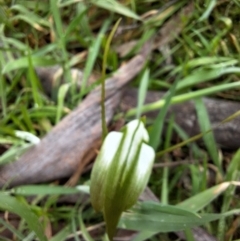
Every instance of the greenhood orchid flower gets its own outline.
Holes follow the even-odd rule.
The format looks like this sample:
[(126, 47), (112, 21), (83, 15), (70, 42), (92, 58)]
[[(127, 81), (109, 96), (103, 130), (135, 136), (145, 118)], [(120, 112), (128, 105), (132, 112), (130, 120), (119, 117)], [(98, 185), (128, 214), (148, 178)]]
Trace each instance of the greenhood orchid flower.
[(137, 120), (133, 120), (125, 126), (121, 132), (110, 132), (105, 139), (99, 154), (94, 165), (91, 175), (90, 195), (92, 204), (95, 210), (103, 212), (104, 218), (106, 223), (108, 235), (111, 241), (115, 233), (118, 222), (123, 211), (127, 210), (137, 202), (139, 196), (142, 192), (147, 184), (151, 171), (155, 155), (153, 148), (146, 144), (149, 140), (148, 132), (141, 121)]

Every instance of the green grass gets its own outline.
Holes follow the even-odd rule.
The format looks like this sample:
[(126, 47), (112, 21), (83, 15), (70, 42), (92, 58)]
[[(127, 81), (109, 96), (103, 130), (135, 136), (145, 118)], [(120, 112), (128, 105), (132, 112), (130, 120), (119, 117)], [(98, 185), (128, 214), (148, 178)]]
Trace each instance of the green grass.
[[(178, 207), (188, 208), (191, 203), (195, 204), (191, 211), (205, 215), (203, 222), (209, 233), (217, 237), (219, 241), (228, 240), (232, 241), (240, 239), (237, 229), (231, 229), (236, 221), (240, 206), (234, 184), (219, 190), (222, 182), (239, 181), (239, 150), (228, 153), (222, 152), (218, 147), (211, 132), (211, 124), (201, 98), (205, 96), (217, 96), (221, 93), (237, 93), (230, 99), (238, 99), (240, 83), (239, 78), (240, 71), (239, 58), (240, 51), (238, 22), (240, 9), (240, 0), (219, 1), (203, 0), (194, 1), (194, 9), (177, 20), (177, 15), (189, 1), (165, 1), (143, 0), (116, 1), (112, 0), (84, 1), (60, 0), (28, 1), (24, 0), (8, 1), (0, 1), (0, 165), (4, 164), (15, 160), (37, 140), (47, 134), (66, 115), (80, 103), (86, 94), (97, 84), (87, 85), (88, 78), (94, 74), (97, 83), (114, 73), (118, 67), (140, 52), (145, 43), (157, 35), (155, 45), (162, 47), (162, 42), (170, 42), (162, 48), (154, 48), (146, 64), (133, 83), (139, 90), (138, 105), (125, 114), (119, 113), (127, 119), (132, 119), (148, 111), (162, 108), (156, 120), (148, 126), (151, 138), (150, 142), (157, 152), (156, 164), (160, 162), (168, 163), (194, 159), (196, 161), (174, 167), (154, 168), (149, 183), (156, 196), (160, 198), (163, 204), (170, 205), (168, 211), (174, 213)], [(52, 184), (25, 186), (19, 188), (2, 190), (0, 194), (0, 206), (2, 214), (7, 211), (18, 215), (18, 226), (13, 226), (4, 216), (0, 216), (0, 240), (12, 240), (1, 234), (3, 230), (9, 230), (19, 240), (34, 240), (37, 234), (39, 240), (49, 240), (54, 241), (65, 240), (70, 237), (80, 240), (76, 233), (80, 232), (86, 240), (93, 240), (89, 235), (90, 230), (97, 230), (99, 240), (107, 240), (102, 227), (102, 217), (94, 212), (88, 200), (83, 203), (81, 198), (76, 204), (60, 203), (60, 196), (81, 193), (88, 188), (89, 172), (79, 179), (80, 190)], [(202, 133), (210, 133), (203, 136), (204, 146), (200, 146), (195, 142), (203, 134), (191, 139), (174, 121), (174, 116), (170, 118), (166, 136), (162, 140), (163, 123), (166, 112), (170, 105), (183, 102), (192, 99), (195, 103), (197, 115), (205, 118), (198, 118)], [(64, 83), (60, 84), (60, 78), (56, 78), (51, 94), (47, 95), (34, 70), (37, 67), (48, 67), (59, 65), (63, 70)], [(156, 231), (153, 227), (145, 226), (143, 221), (149, 222), (155, 215), (147, 215), (139, 220), (143, 207), (137, 207), (134, 214), (139, 223), (145, 228), (134, 240), (170, 240), (167, 235)], [(169, 91), (165, 98), (147, 105), (143, 105), (147, 88)], [(134, 40), (137, 44), (121, 58), (116, 51), (117, 47)], [(83, 71), (83, 78), (80, 91), (75, 83), (71, 73), (73, 67)], [(129, 213), (125, 213), (120, 224), (127, 223), (129, 227), (137, 228), (137, 223), (127, 219)], [(177, 131), (180, 141), (174, 145), (171, 140), (173, 130)], [(114, 37), (108, 37), (115, 31), (114, 26), (121, 17), (121, 21)], [(148, 212), (152, 207), (158, 209), (157, 217), (162, 215), (162, 210), (147, 204)], [(213, 172), (214, 176), (213, 181), (208, 174)], [(218, 212), (218, 216), (206, 216)], [(48, 237), (44, 238), (42, 229)], [(236, 113), (229, 120), (240, 114)], [(216, 221), (208, 222), (212, 218)]]

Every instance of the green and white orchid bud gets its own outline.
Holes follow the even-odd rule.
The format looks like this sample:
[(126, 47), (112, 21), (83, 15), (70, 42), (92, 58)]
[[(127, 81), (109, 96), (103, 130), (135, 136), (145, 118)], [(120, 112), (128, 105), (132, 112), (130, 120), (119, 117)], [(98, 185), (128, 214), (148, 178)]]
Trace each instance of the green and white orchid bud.
[(150, 175), (155, 156), (155, 153), (153, 148), (146, 144), (149, 140), (148, 133), (142, 122), (138, 120), (133, 120), (124, 127), (122, 132), (110, 132), (105, 139), (99, 154), (95, 162), (91, 175), (90, 195), (92, 204), (95, 210), (103, 212), (104, 218), (106, 223), (108, 235), (111, 241), (115, 233), (118, 222), (123, 211), (127, 210), (137, 202), (139, 196), (146, 186)]

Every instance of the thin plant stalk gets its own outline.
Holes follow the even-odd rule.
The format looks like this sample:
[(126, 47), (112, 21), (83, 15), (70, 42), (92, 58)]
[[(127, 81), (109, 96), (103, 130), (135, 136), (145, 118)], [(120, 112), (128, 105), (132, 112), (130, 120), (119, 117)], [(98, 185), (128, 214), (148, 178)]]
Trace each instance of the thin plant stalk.
[(102, 140), (104, 140), (108, 132), (107, 130), (107, 126), (105, 118), (106, 114), (105, 113), (105, 79), (106, 75), (107, 59), (110, 47), (111, 42), (116, 31), (118, 27), (121, 20), (121, 17), (115, 24), (108, 38), (107, 39), (106, 45), (104, 50), (103, 61), (102, 70), (101, 89), (101, 109), (102, 127)]

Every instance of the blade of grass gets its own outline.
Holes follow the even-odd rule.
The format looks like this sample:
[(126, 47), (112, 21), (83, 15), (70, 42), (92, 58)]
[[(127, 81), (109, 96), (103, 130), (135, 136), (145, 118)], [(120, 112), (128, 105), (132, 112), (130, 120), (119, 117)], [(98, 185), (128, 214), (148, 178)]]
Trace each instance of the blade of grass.
[(149, 77), (150, 71), (147, 67), (147, 69), (145, 69), (143, 73), (140, 81), (140, 85), (138, 93), (138, 99), (136, 118), (139, 119), (141, 115), (141, 110), (144, 103), (147, 91), (149, 81)]
[(0, 219), (0, 224), (7, 229), (12, 233), (16, 236), (14, 237), (20, 238), (18, 239), (22, 240), (24, 239), (24, 235), (20, 232), (13, 226), (8, 222), (4, 221), (1, 217)]
[[(172, 208), (180, 207), (186, 210), (196, 212), (202, 209), (216, 198), (222, 193), (231, 185), (240, 185), (240, 183), (235, 182), (226, 182), (208, 189), (182, 202), (176, 206), (168, 206), (171, 210), (170, 214), (161, 204), (153, 203), (142, 203), (140, 208), (135, 209), (134, 212), (124, 214), (120, 222), (120, 228), (123, 225), (129, 229), (138, 230), (147, 237), (150, 237), (155, 234), (161, 232), (167, 232), (172, 231), (183, 230), (208, 223), (209, 222), (220, 219), (221, 217), (225, 217), (233, 215), (233, 213), (238, 214), (240, 210), (232, 210), (232, 211), (220, 214), (201, 214), (200, 217), (196, 216), (185, 216), (184, 213), (182, 217), (180, 213), (178, 214), (179, 216), (170, 216), (177, 214)], [(140, 239), (133, 239), (136, 240), (142, 240)]]
[(30, 232), (29, 234), (28, 232), (28, 236), (27, 234), (24, 239), (21, 241), (30, 241), (34, 240), (35, 234), (34, 232)]
[[(162, 184), (161, 195), (161, 199), (160, 199), (162, 204), (168, 204), (169, 186), (168, 180), (169, 176), (169, 167), (165, 166), (163, 170)], [(164, 149), (167, 149), (170, 145), (170, 143), (172, 138), (172, 134), (174, 121), (174, 117), (175, 116), (171, 115), (168, 125), (168, 126), (166, 134), (166, 139), (164, 145)], [(168, 154), (167, 156), (166, 154), (164, 159), (166, 163), (167, 161), (168, 163), (169, 158)]]
[[(198, 98), (193, 102), (195, 102), (196, 112), (197, 112), (198, 120), (201, 132), (203, 133), (207, 131), (208, 130), (212, 129), (207, 110), (202, 100), (203, 99)], [(218, 150), (214, 136), (212, 132), (210, 132), (203, 136), (203, 138), (204, 142), (209, 154), (212, 159), (214, 163), (217, 167), (220, 173), (222, 173), (222, 169), (221, 162), (220, 158), (218, 154)]]
[(46, 28), (45, 30), (42, 26), (35, 22), (31, 22), (33, 21), (27, 16), (20, 14), (17, 15), (11, 18), (11, 20), (12, 22), (21, 20), (27, 23), (37, 30), (39, 31), (46, 32)]
[(26, 221), (30, 229), (35, 232), (35, 233), (39, 239), (39, 240), (43, 241), (47, 241), (47, 239), (44, 233), (42, 225), (39, 221), (39, 219), (31, 210), (28, 205), (26, 205), (22, 203), (14, 197), (6, 195), (2, 193), (0, 193), (0, 208), (7, 211), (18, 214), (21, 217)]
[(37, 107), (41, 107), (43, 106), (43, 102), (41, 98), (40, 91), (41, 84), (40, 83), (35, 72), (32, 62), (30, 51), (28, 53), (28, 78), (30, 82), (31, 87), (34, 101), (35, 106)]
[(70, 225), (68, 225), (63, 228), (50, 239), (48, 240), (51, 241), (63, 241), (67, 240), (68, 235), (72, 233), (71, 230)]
[(153, 202), (143, 202), (137, 207), (133, 208), (132, 212), (124, 213), (122, 217), (120, 222), (119, 227), (123, 227), (132, 230), (145, 231), (160, 232), (164, 233), (168, 232), (184, 230), (205, 224), (217, 220), (223, 216), (228, 217), (234, 214), (232, 213), (239, 214), (240, 210), (239, 209), (233, 210), (229, 212), (221, 214), (211, 214), (213, 213), (196, 215), (195, 213), (191, 213), (188, 209), (179, 209), (178, 211), (178, 206), (173, 206), (163, 205)]
[(64, 101), (65, 98), (68, 90), (70, 86), (69, 83), (65, 83), (67, 84), (63, 84), (59, 89), (58, 94), (58, 99), (57, 110), (55, 124), (56, 124), (60, 121), (62, 113), (63, 113)]
[[(186, 145), (192, 150), (194, 157), (198, 159), (203, 157), (203, 153), (201, 149), (197, 146), (198, 145), (194, 143), (190, 143)], [(187, 141), (189, 138), (189, 137), (186, 133), (180, 126), (175, 123), (174, 124), (174, 129), (181, 138), (183, 141)]]
[[(240, 166), (239, 162), (240, 158), (240, 148), (235, 154), (230, 163), (229, 164), (226, 175), (226, 181), (232, 181), (239, 180), (240, 176)], [(234, 195), (236, 187), (234, 186), (232, 186), (224, 193), (223, 202), (221, 209), (222, 214), (223, 213), (229, 210), (232, 200), (232, 198)], [(226, 220), (224, 217), (220, 219), (218, 225), (218, 240), (223, 241), (225, 237), (226, 224)]]
[(69, 0), (65, 1), (59, 1), (59, 7), (63, 8), (73, 4), (74, 3), (79, 2), (79, 0)]
[(6, 93), (5, 88), (6, 90), (5, 84), (5, 80), (2, 74), (0, 72), (0, 92), (1, 102), (2, 116), (5, 117), (6, 117), (7, 113), (7, 104)]
[[(6, 74), (14, 70), (17, 70), (23, 68), (28, 68), (29, 64), (29, 58), (27, 57), (22, 57), (20, 58), (7, 63), (6, 64), (3, 68), (2, 70), (2, 74)], [(31, 56), (32, 65), (35, 67), (40, 67), (49, 66), (57, 64), (57, 62), (55, 59), (47, 57), (39, 56)]]
[(208, 2), (208, 6), (204, 13), (202, 15), (199, 19), (198, 21), (200, 22), (207, 19), (213, 10), (217, 3), (217, 1), (215, 0), (209, 0)]
[(146, 231), (142, 231), (140, 232), (136, 235), (132, 241), (143, 241), (147, 240), (156, 234), (157, 234), (157, 232), (155, 233), (156, 232)]
[(115, 12), (125, 16), (131, 18), (138, 20), (140, 20), (140, 17), (136, 14), (126, 7), (124, 6), (120, 3), (114, 0), (91, 0), (91, 3), (101, 8), (103, 8), (112, 12)]
[(190, 195), (192, 196), (198, 193), (199, 193), (200, 189), (200, 185), (202, 182), (202, 178), (203, 174), (201, 170), (198, 165), (192, 164), (190, 164), (188, 168), (190, 172), (191, 184), (191, 193)]
[(36, 29), (43, 31), (43, 27), (40, 26), (42, 25), (46, 27), (48, 27), (50, 26), (48, 21), (41, 17), (37, 15), (32, 11), (30, 11), (25, 7), (24, 6), (19, 4), (15, 4), (9, 9), (16, 11), (20, 12), (19, 13), (14, 15), (15, 16), (10, 19), (12, 21), (18, 19), (26, 19), (28, 23), (34, 27)]
[[(238, 82), (236, 82), (224, 84), (203, 89), (179, 95), (173, 97), (171, 101), (171, 104), (176, 104), (196, 98), (205, 96), (216, 93), (221, 91), (225, 91), (230, 89), (239, 88), (240, 86), (240, 81)], [(166, 100), (164, 99), (157, 101), (150, 104), (144, 105), (142, 109), (142, 112), (147, 112), (159, 109), (160, 108), (165, 105)], [(130, 117), (136, 115), (136, 108), (133, 108), (127, 112), (126, 117)]]
[(144, 44), (153, 37), (154, 34), (156, 34), (156, 31), (152, 29), (151, 30), (147, 29), (144, 32), (143, 36), (138, 40), (137, 41), (133, 48), (126, 54), (126, 57), (131, 56), (134, 54), (136, 54), (140, 52), (143, 47)]
[(29, 132), (30, 132), (34, 135), (36, 135), (36, 132), (33, 126), (33, 124), (28, 112), (26, 106), (21, 106), (21, 111), (24, 122), (27, 127)]
[[(74, 241), (80, 241), (80, 240), (79, 236), (77, 232), (78, 231), (77, 229), (77, 225), (78, 227), (77, 221), (75, 217), (74, 211), (75, 211), (77, 210), (73, 210), (71, 216), (71, 227), (73, 235)], [(87, 241), (87, 239), (83, 239), (85, 240)], [(78, 216), (80, 216), (79, 214)]]
[(90, 38), (93, 42), (95, 39), (95, 37), (92, 32), (90, 25), (90, 19), (89, 19), (87, 14), (84, 14), (82, 13), (87, 13), (87, 12), (89, 9), (89, 4), (85, 2), (79, 2), (77, 6), (77, 10), (79, 14), (82, 14), (83, 14), (83, 17), (82, 16), (80, 23), (79, 21), (79, 26), (81, 30), (81, 36), (82, 34), (84, 38), (85, 37)]
[(24, 131), (27, 131), (27, 128), (26, 127), (18, 117), (17, 119), (17, 116), (12, 113), (9, 115), (9, 116), (13, 123), (15, 124), (16, 128)]
[[(86, 17), (87, 8), (84, 8), (70, 23), (65, 32), (64, 37), (64, 41), (67, 42), (70, 34), (72, 33), (74, 29), (78, 27), (80, 21), (81, 24), (82, 19)], [(89, 34), (90, 36), (92, 35), (90, 34)]]
[(168, 108), (170, 105), (172, 97), (174, 96), (178, 81), (175, 81), (171, 88), (169, 90), (167, 94), (164, 98), (164, 104), (162, 109), (160, 110), (158, 115), (156, 119), (153, 124), (153, 126), (150, 132), (150, 136), (149, 145), (151, 145), (156, 151), (157, 147), (161, 144), (162, 131), (164, 123), (164, 120), (167, 113)]
[(5, 153), (0, 156), (0, 165), (6, 164), (14, 161), (17, 160), (18, 157), (24, 153), (31, 147), (34, 145), (30, 144), (22, 144), (21, 146), (17, 145), (13, 145), (11, 148), (4, 152)]
[[(2, 37), (2, 41), (3, 41), (6, 48), (8, 50), (12, 52), (16, 50), (23, 52), (28, 50), (28, 48), (27, 44), (25, 44), (16, 39), (3, 36)], [(12, 60), (14, 59), (13, 56), (9, 56), (7, 57), (11, 57), (7, 59)], [(17, 53), (15, 52), (14, 52), (15, 54)], [(11, 47), (8, 46), (13, 46)]]
[(82, 218), (81, 213), (79, 216), (79, 221), (81, 230), (84, 240), (89, 241), (94, 241), (88, 232)]
[(193, 235), (193, 233), (191, 229), (188, 229), (184, 231), (186, 238), (187, 241), (195, 241), (195, 239)]
[[(54, 22), (56, 29), (56, 42), (61, 52), (62, 56), (63, 64), (62, 66), (64, 71), (63, 71), (65, 79), (69, 81), (71, 83), (73, 83), (72, 75), (71, 74), (70, 67), (68, 64), (69, 56), (68, 58), (68, 53), (66, 47), (66, 40), (63, 25), (60, 12), (60, 9), (58, 5), (58, 1), (52, 0), (50, 2), (51, 11), (53, 15)], [(72, 84), (71, 87), (71, 101), (73, 104), (73, 96), (76, 94), (77, 90), (76, 85)]]
[(173, 71), (171, 72), (174, 74), (176, 74), (180, 72), (185, 68), (189, 69), (193, 69), (197, 67), (201, 67), (205, 68), (209, 66), (215, 66), (213, 65), (219, 63), (223, 66), (221, 67), (228, 67), (228, 66), (232, 67), (239, 62), (238, 61), (238, 60), (234, 58), (228, 57), (218, 57), (214, 56), (208, 57), (204, 56), (204, 57), (195, 58), (191, 60), (189, 60), (183, 67), (182, 65), (175, 67)]
[(8, 192), (12, 194), (25, 196), (40, 195), (62, 195), (79, 193), (82, 192), (77, 189), (78, 188), (74, 188), (63, 186), (59, 186), (41, 185), (23, 185), (25, 186), (21, 186), (14, 188), (10, 189)]
[(87, 84), (87, 81), (89, 77), (92, 72), (94, 64), (97, 58), (100, 48), (101, 43), (105, 33), (110, 23), (110, 20), (106, 20), (102, 26), (100, 31), (97, 37), (93, 42), (89, 49), (89, 51), (86, 63), (84, 70), (82, 82), (81, 86), (80, 97), (82, 98), (85, 93), (86, 88)]
[(26, 0), (22, 0), (24, 1), (20, 1), (21, 5), (26, 7), (30, 10), (35, 11), (40, 10), (38, 11), (48, 12), (49, 10), (49, 3), (47, 2), (30, 2)]
[(234, 183), (230, 182), (225, 182), (210, 188), (200, 193), (199, 193), (192, 197), (182, 202), (177, 205), (179, 207), (186, 208), (187, 210), (191, 210), (195, 212), (197, 212), (204, 208), (221, 194), (228, 188), (232, 185), (236, 185)]
[[(149, 24), (151, 27), (152, 23), (154, 26), (161, 26), (167, 18), (168, 18), (174, 15), (174, 14), (179, 8), (183, 7), (183, 5), (188, 1), (172, 1), (174, 2), (170, 2), (169, 6), (165, 7), (167, 8), (162, 8), (158, 13), (153, 15), (151, 18), (146, 20), (145, 23)], [(170, 4), (173, 3), (175, 4)], [(186, 22), (186, 19), (185, 20)]]
[(180, 90), (185, 88), (194, 86), (197, 84), (211, 80), (218, 78), (225, 74), (229, 74), (233, 73), (238, 74), (240, 73), (240, 68), (238, 67), (229, 67), (223, 68), (205, 68), (194, 71), (194, 72), (180, 81), (177, 87), (177, 90)]

